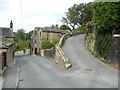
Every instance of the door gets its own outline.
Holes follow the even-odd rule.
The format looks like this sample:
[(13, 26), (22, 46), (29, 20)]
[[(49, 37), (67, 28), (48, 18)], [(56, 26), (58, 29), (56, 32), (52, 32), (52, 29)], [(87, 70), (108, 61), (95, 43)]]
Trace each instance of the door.
[(7, 54), (8, 53), (4, 52), (2, 54), (2, 71), (4, 68), (5, 67), (7, 66)]
[(35, 48), (35, 55), (37, 55), (37, 48)]

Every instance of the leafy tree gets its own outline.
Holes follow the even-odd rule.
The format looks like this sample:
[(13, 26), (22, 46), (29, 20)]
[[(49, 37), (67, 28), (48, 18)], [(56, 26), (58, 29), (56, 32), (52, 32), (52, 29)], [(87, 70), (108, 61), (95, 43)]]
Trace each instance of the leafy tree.
[(82, 20), (81, 24), (84, 25), (87, 23), (85, 22), (90, 22), (91, 21), (93, 16), (93, 11), (92, 13), (93, 9), (91, 1), (90, 3), (84, 4), (83, 9), (81, 12), (82, 13), (81, 16), (81, 22)]
[(14, 33), (15, 37), (15, 51), (28, 49), (30, 46), (30, 41), (32, 33), (32, 31), (28, 32), (30, 33), (25, 33), (25, 30), (23, 29), (18, 29), (18, 31)]
[(65, 25), (61, 25), (60, 28), (62, 30), (70, 30), (69, 26)]
[(120, 3), (115, 2), (111, 3), (113, 2), (95, 2), (97, 3), (93, 3), (94, 7), (94, 12), (93, 10), (94, 17), (93, 15), (93, 20), (96, 26), (97, 32), (98, 33), (105, 33), (103, 34), (108, 33), (112, 33), (113, 29), (117, 27), (119, 27), (119, 23), (120, 17), (119, 13), (118, 13), (120, 9)]
[(16, 31), (15, 34), (15, 41), (18, 42), (21, 40), (25, 41), (24, 40), (26, 39), (25, 30), (23, 29), (18, 29), (17, 33)]
[(76, 5), (78, 4), (74, 4), (74, 6), (70, 7), (68, 10), (68, 12), (66, 12), (66, 16), (62, 18), (62, 21), (67, 24), (68, 24), (73, 28), (71, 29), (75, 29), (75, 26), (78, 26), (85, 25), (86, 22), (91, 20), (92, 16), (92, 4), (90, 3), (86, 4), (82, 3), (80, 4)]
[(30, 40), (29, 41), (31, 40), (31, 36), (33, 32), (33, 31), (28, 32), (30, 33), (26, 33), (26, 40)]
[(93, 20), (95, 27), (95, 32), (96, 42), (95, 44), (100, 55), (104, 57), (105, 59), (107, 56), (106, 52), (107, 53), (110, 50), (112, 42), (112, 31), (117, 27), (119, 27), (120, 19), (119, 11), (120, 9), (120, 3), (116, 2), (94, 2), (93, 5)]
[(80, 18), (79, 14), (80, 16), (80, 12), (78, 11), (80, 11), (77, 7), (79, 6), (77, 4), (73, 4), (75, 5), (71, 7), (68, 9), (68, 12), (66, 12), (66, 17), (63, 17), (63, 22), (70, 25), (72, 28), (73, 29), (75, 29), (75, 26), (80, 24), (78, 23)]

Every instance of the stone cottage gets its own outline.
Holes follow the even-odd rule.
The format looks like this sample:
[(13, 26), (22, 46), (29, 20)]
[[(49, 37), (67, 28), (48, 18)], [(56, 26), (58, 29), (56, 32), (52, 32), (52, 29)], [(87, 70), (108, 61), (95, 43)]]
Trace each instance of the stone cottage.
[(9, 67), (9, 63), (14, 60), (14, 40), (12, 28), (0, 27), (0, 72), (4, 71), (4, 70), (8, 65)]
[(46, 27), (43, 28), (39, 27), (35, 27), (35, 30), (34, 28), (33, 33), (31, 37), (31, 54), (34, 54), (39, 55), (40, 53), (41, 47), (41, 43), (43, 39), (47, 39), (50, 40), (51, 44), (52, 43), (57, 39), (61, 38), (63, 34), (69, 33), (69, 30), (62, 30), (55, 28), (57, 29)]

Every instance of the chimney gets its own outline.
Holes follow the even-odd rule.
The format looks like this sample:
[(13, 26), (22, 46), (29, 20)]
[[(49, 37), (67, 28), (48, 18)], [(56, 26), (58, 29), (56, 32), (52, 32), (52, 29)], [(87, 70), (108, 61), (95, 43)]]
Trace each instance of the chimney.
[(12, 33), (12, 37), (13, 35), (13, 23), (11, 19), (10, 24), (10, 29)]
[(10, 28), (13, 29), (13, 24), (11, 19), (10, 24)]

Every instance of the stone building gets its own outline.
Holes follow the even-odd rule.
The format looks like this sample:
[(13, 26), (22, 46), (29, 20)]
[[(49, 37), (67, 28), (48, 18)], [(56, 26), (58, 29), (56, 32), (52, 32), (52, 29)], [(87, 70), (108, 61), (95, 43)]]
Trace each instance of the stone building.
[(43, 39), (47, 39), (50, 40), (51, 44), (52, 43), (57, 39), (61, 38), (63, 34), (69, 33), (69, 30), (62, 30), (45, 27), (43, 28), (38, 27), (35, 27), (34, 31), (33, 29), (33, 33), (31, 37), (31, 54), (37, 54), (35, 55), (40, 54), (41, 48), (41, 43)]
[(0, 27), (0, 72), (4, 71), (4, 70), (8, 65), (9, 67), (9, 63), (14, 60), (14, 40), (12, 28)]

